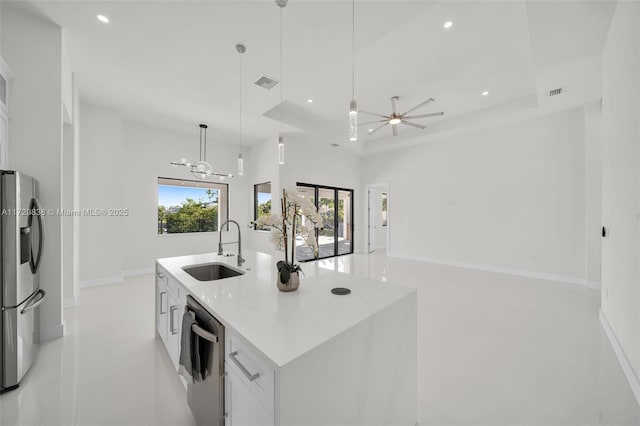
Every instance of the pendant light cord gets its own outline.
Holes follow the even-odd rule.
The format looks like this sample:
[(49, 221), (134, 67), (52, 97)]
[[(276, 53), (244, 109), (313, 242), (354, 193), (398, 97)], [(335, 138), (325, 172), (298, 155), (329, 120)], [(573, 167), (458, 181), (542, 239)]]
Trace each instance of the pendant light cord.
[(280, 135), (282, 132), (282, 108), (284, 87), (283, 68), (283, 7), (280, 7), (280, 77), (281, 81), (280, 96)]
[(243, 113), (242, 106), (243, 106), (242, 97), (243, 92), (242, 91), (242, 73), (243, 69), (242, 58), (243, 53), (241, 51), (240, 53), (240, 75), (239, 79), (240, 79), (239, 85), (240, 105), (239, 111), (240, 111), (239, 119), (240, 129), (240, 152), (242, 152), (243, 138), (243, 122), (242, 111)]
[(355, 0), (352, 0), (352, 99), (355, 99)]

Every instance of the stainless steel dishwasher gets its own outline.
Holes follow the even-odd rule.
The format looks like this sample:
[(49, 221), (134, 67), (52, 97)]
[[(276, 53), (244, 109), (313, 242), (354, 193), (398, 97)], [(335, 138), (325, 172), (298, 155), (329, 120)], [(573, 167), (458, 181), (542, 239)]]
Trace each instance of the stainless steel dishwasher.
[(198, 344), (191, 346), (198, 348), (202, 365), (206, 368), (207, 374), (203, 374), (203, 379), (198, 381), (189, 381), (187, 385), (188, 403), (194, 416), (197, 425), (225, 425), (224, 364), (224, 326), (207, 311), (191, 296), (187, 296), (187, 311), (194, 312), (196, 324), (192, 324), (191, 329), (193, 338), (199, 339)]

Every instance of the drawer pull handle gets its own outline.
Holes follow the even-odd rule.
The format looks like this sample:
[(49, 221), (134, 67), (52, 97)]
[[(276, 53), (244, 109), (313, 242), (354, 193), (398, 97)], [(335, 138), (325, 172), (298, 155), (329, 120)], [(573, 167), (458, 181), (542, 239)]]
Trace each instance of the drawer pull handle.
[(166, 296), (166, 292), (162, 291), (164, 292), (160, 292), (160, 296), (159, 300), (160, 306), (160, 313), (161, 315), (166, 314), (166, 311), (163, 311), (163, 296)]
[(177, 311), (178, 308), (179, 307), (174, 305), (170, 307), (170, 330), (172, 335), (173, 335), (177, 334), (178, 330), (177, 327), (174, 326), (174, 312)]
[(229, 354), (232, 361), (239, 367), (242, 372), (247, 378), (249, 381), (253, 381), (260, 377), (260, 373), (251, 374), (242, 364), (236, 357), (238, 353), (238, 351), (234, 351)]
[(157, 276), (162, 279), (165, 278), (165, 274), (161, 272), (159, 272), (158, 271)]

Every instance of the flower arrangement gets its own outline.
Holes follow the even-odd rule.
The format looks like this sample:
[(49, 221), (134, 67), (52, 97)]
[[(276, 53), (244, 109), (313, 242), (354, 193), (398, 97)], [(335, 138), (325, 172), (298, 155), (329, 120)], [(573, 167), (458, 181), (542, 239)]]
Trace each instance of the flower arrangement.
[(277, 263), (279, 274), (280, 282), (287, 283), (291, 274), (302, 270), (299, 265), (295, 264), (296, 239), (299, 235), (312, 250), (316, 259), (318, 255), (318, 245), (315, 235), (315, 228), (322, 229), (322, 218), (309, 198), (288, 190), (283, 190), (281, 201), (282, 214), (272, 214), (268, 216), (259, 218), (251, 224), (273, 228), (271, 237), (277, 249), (285, 252), (285, 260)]

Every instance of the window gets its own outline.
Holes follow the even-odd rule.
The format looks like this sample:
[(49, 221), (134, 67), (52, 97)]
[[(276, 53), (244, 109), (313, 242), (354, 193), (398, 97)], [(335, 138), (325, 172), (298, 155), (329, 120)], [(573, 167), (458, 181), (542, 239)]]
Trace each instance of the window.
[(171, 234), (201, 232), (218, 232), (221, 223), (227, 220), (228, 212), (228, 185), (218, 183), (186, 180), (166, 178), (158, 178), (158, 234)]
[[(254, 185), (254, 221), (261, 217), (265, 217), (271, 215), (271, 183), (269, 182)], [(268, 230), (268, 227), (258, 226), (256, 224), (255, 229), (258, 230)]]

